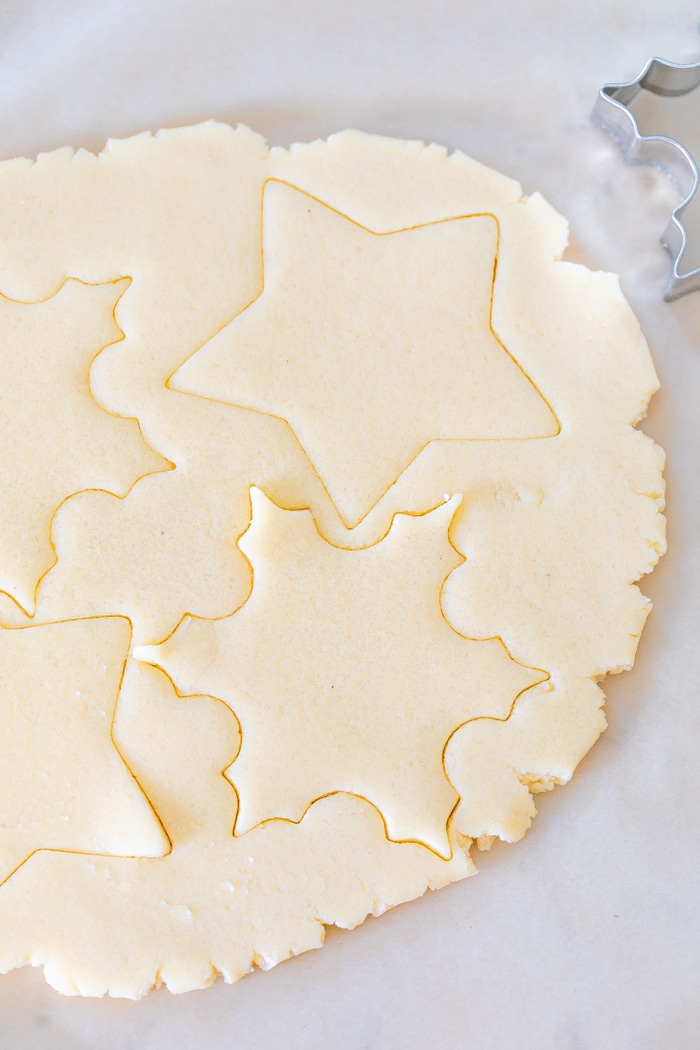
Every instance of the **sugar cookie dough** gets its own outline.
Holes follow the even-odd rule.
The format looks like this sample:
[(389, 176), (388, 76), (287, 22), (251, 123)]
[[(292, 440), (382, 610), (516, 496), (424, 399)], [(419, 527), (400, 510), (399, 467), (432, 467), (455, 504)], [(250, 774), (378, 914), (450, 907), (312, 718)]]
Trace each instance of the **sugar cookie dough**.
[(566, 782), (605, 726), (600, 678), (631, 666), (650, 604), (635, 585), (664, 551), (662, 451), (635, 428), (658, 384), (646, 345), (615, 277), (562, 262), (567, 224), (538, 196), (456, 152), (352, 132), (283, 151), (246, 129), (210, 123), (110, 142), (100, 156), (68, 150), (0, 164), (0, 428), (5, 450), (0, 518), (0, 971), (32, 962), (61, 993), (139, 997), (158, 983), (180, 992), (263, 968), (322, 943), (325, 925), (346, 926), (475, 872), (470, 850), (523, 837), (535, 813), (533, 794)]

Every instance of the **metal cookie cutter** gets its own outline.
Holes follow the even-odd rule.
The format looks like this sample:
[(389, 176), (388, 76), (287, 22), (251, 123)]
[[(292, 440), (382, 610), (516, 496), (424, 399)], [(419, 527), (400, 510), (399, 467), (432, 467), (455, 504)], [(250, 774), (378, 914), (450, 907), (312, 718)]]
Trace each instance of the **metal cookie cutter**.
[(662, 239), (673, 260), (672, 273), (665, 292), (665, 301), (671, 301), (700, 288), (700, 267), (685, 273), (679, 271), (687, 244), (687, 232), (682, 220), (682, 214), (697, 191), (700, 178), (697, 164), (690, 152), (678, 141), (668, 136), (641, 136), (636, 119), (627, 106), (644, 89), (658, 95), (675, 97), (687, 94), (700, 85), (700, 63), (678, 64), (654, 57), (647, 64), (639, 76), (629, 82), (605, 84), (601, 87), (592, 115), (592, 120), (615, 139), (623, 149), (625, 160), (631, 163), (648, 163), (660, 168), (673, 179), (682, 195), (681, 203), (674, 209)]

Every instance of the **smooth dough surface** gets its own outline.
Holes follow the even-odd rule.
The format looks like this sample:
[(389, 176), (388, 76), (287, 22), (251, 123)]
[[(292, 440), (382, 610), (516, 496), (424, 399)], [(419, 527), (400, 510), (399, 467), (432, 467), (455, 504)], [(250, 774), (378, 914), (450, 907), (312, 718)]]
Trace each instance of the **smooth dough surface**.
[(64, 993), (137, 997), (159, 982), (179, 992), (262, 968), (322, 943), (325, 924), (346, 926), (475, 872), (469, 849), (522, 838), (535, 813), (533, 794), (566, 782), (605, 726), (601, 678), (631, 666), (649, 605), (635, 584), (664, 551), (662, 451), (635, 428), (658, 384), (646, 344), (614, 277), (561, 261), (567, 225), (538, 195), (524, 198), (517, 183), (443, 148), (344, 131), (325, 142), (270, 150), (252, 131), (213, 123), (110, 142), (100, 156), (67, 150), (0, 164), (0, 429), (5, 447), (0, 534), (0, 809), (0, 969), (43, 964), (48, 981)]

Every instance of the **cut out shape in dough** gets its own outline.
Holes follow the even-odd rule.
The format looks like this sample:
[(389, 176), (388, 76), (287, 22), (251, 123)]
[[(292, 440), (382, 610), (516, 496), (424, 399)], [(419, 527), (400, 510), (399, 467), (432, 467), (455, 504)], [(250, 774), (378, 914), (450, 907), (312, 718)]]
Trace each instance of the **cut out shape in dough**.
[(51, 299), (35, 303), (22, 303), (0, 296), (0, 446), (2, 450), (2, 495), (0, 499), (0, 586), (25, 610), (33, 612), (37, 581), (54, 559), (50, 541), (50, 522), (62, 500), (82, 488), (101, 488), (117, 493), (124, 493), (140, 475), (167, 467), (144, 443), (136, 422), (112, 416), (99, 407), (89, 390), (90, 365), (101, 349), (123, 337), (112, 318), (116, 303), (127, 287), (126, 281), (92, 287), (71, 279)]
[(0, 884), (36, 850), (46, 849), (134, 856), (159, 856), (169, 852), (169, 841), (139, 786), (113, 744), (111, 728), (130, 640), (129, 623), (121, 617), (70, 621), (18, 629), (0, 629)]
[(548, 676), (513, 662), (499, 638), (477, 641), (460, 636), (446, 621), (439, 602), (444, 579), (462, 560), (448, 540), (448, 529), (459, 502), (458, 496), (422, 516), (396, 515), (386, 538), (369, 549), (345, 550), (331, 546), (319, 535), (309, 510), (285, 511), (275, 506), (259, 489), (251, 489), (252, 522), (238, 544), (252, 565), (253, 585), (249, 600), (232, 616), (216, 621), (189, 618), (160, 646), (135, 648), (134, 655), (164, 668), (181, 693), (207, 693), (228, 702), (239, 718), (242, 734), (241, 752), (227, 773), (237, 790), (240, 805), (235, 832), (242, 834), (267, 819), (282, 817), (298, 822), (315, 799), (341, 790), (367, 798), (383, 814), (389, 839), (418, 841), (448, 857), (447, 821), (459, 798), (443, 773), (442, 754), (456, 727), (475, 718), (507, 719), (518, 694)]
[(558, 433), (558, 424), (548, 404), (494, 335), (490, 322), (492, 289), (500, 230), (492, 215), (469, 216), (379, 235), (287, 184), (271, 180), (265, 187), (263, 206), (263, 286), (260, 296), (173, 375), (170, 387), (279, 416), (288, 420), (348, 527), (358, 523), (431, 439), (497, 439), (547, 437)]

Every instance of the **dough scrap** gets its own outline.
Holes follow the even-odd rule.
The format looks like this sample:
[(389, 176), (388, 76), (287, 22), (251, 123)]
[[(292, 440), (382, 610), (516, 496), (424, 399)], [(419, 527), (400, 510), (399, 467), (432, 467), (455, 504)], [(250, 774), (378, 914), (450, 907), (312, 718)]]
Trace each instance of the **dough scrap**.
[[(78, 757), (70, 759), (92, 812), (73, 836), (37, 835), (0, 888), (0, 969), (43, 963), (48, 981), (65, 993), (138, 997), (160, 982), (177, 992), (204, 986), (220, 972), (227, 981), (322, 943), (324, 923), (351, 927), (370, 915), (475, 872), (469, 847), (521, 838), (535, 814), (533, 794), (567, 780), (604, 727), (600, 678), (631, 665), (649, 606), (635, 584), (664, 550), (662, 452), (635, 428), (658, 384), (646, 345), (615, 278), (561, 261), (567, 225), (537, 194), (524, 198), (517, 183), (443, 148), (344, 131), (327, 141), (268, 151), (259, 135), (211, 123), (110, 143), (100, 156), (67, 150), (0, 164), (0, 292), (34, 319), (53, 309), (48, 347), (73, 330), (95, 360), (81, 372), (83, 400), (115, 433), (116, 454), (100, 458), (99, 476), (72, 473), (60, 492), (41, 495), (25, 470), (36, 525), (0, 551), (0, 638), (98, 631), (129, 620), (141, 656), (190, 633), (196, 675), (170, 678), (153, 666), (127, 658), (112, 732), (90, 753), (132, 779), (140, 841), (122, 858), (126, 802), (97, 833), (94, 818), (102, 798)], [(285, 650), (281, 570), (291, 565), (304, 534), (307, 597), (289, 597), (287, 623), (322, 609), (321, 564), (376, 565), (402, 527), (411, 533), (414, 555), (422, 529), (441, 520), (429, 557), (407, 555), (379, 571), (374, 589), (381, 607), (382, 579), (393, 580), (398, 599), (387, 608), (410, 612), (416, 576), (430, 577), (436, 548), (444, 554), (431, 599), (438, 626), (454, 648), (498, 652), (501, 673), (526, 676), (501, 689), (497, 713), (441, 725), (436, 743), (392, 796), (351, 778), (343, 782), (308, 732), (304, 792), (245, 815), (247, 789), (263, 791), (254, 769), (245, 774), (246, 735), (257, 730), (252, 693), (237, 703), (233, 676), (251, 671), (240, 654), (211, 648), (257, 607), (266, 566), (274, 566), (268, 605), (281, 604), (245, 642)], [(471, 401), (451, 342), (426, 338), (424, 286), (435, 297), (439, 331), (480, 330), (486, 359), (500, 360), (513, 393), (504, 407), (494, 397), (493, 376), (481, 374), (485, 397)], [(313, 411), (288, 412), (277, 370), (269, 364), (280, 342), (257, 322), (257, 361), (249, 341), (255, 316), (279, 310), (276, 333), (295, 311), (296, 352), (287, 374)], [(301, 340), (300, 331), (331, 330), (334, 286), (344, 287), (339, 340), (321, 362), (333, 406), (321, 420), (313, 370), (293, 374), (300, 357), (327, 343)], [(408, 311), (418, 382), (392, 397), (392, 359), (367, 352), (368, 332), (378, 325), (395, 349)], [(392, 800), (424, 784), (432, 811), (405, 814), (417, 842), (391, 841)], [(372, 384), (356, 386), (341, 352), (356, 339)], [(421, 658), (414, 632), (404, 631), (399, 667)], [(455, 408), (461, 391), (469, 405), (464, 430)], [(339, 627), (329, 620), (327, 636), (341, 649)], [(26, 337), (41, 344), (41, 327), (33, 321)], [(250, 487), (262, 494), (251, 519)], [(476, 303), (462, 301), (459, 289), (473, 289)], [(39, 696), (27, 662), (26, 684)], [(316, 259), (310, 238), (324, 241)], [(312, 631), (302, 641), (313, 657)]]
[[(65, 500), (53, 520), (52, 539), (57, 561), (39, 582), (36, 595), (36, 612), (31, 622), (52, 622), (66, 608), (66, 595), (83, 616), (125, 615), (132, 621), (134, 644), (166, 636), (176, 627), (185, 608), (195, 615), (214, 617), (226, 615), (237, 607), (249, 591), (247, 575), (241, 580), (241, 554), (233, 545), (211, 535), (207, 505), (189, 479), (178, 470), (148, 475), (138, 481), (124, 499), (102, 491), (83, 491)], [(7, 609), (3, 621), (19, 625), (28, 620)], [(158, 581), (157, 598), (154, 602), (154, 581)], [(86, 562), (92, 570), (85, 572)]]

